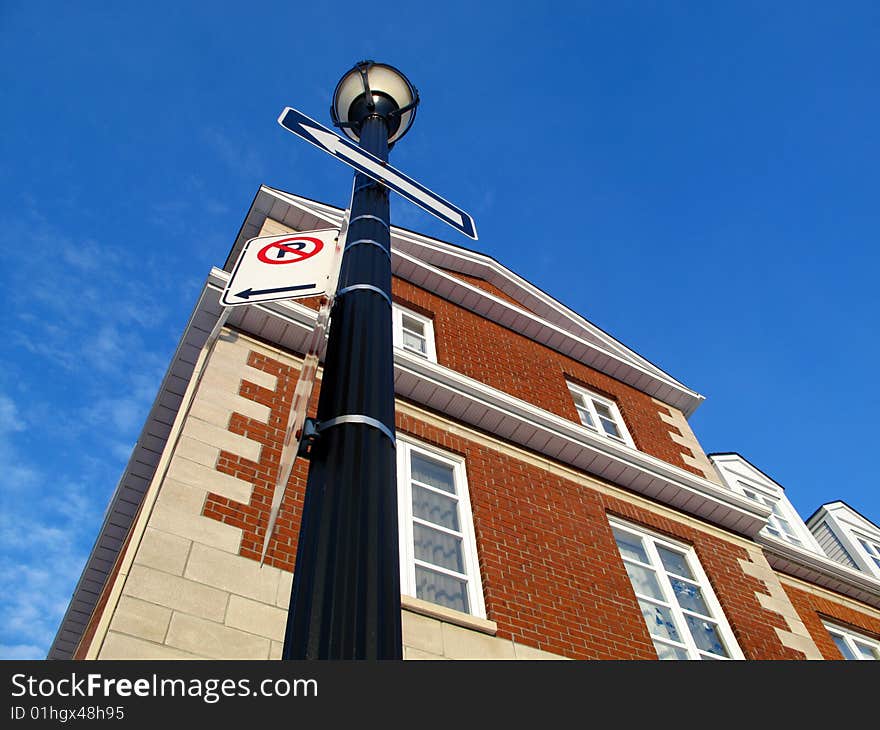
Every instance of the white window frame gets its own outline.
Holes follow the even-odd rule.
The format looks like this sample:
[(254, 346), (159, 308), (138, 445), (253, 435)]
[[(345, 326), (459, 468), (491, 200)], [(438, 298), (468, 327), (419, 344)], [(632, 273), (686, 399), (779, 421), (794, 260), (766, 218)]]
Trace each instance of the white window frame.
[(880, 543), (877, 539), (862, 532), (856, 529), (852, 529), (852, 535), (858, 548), (861, 552), (868, 565), (874, 573), (880, 573)]
[[(394, 302), (392, 309), (393, 343), (394, 347), (401, 349), (415, 356), (424, 358), (432, 362), (437, 362), (435, 339), (433, 324), (431, 319), (399, 305)], [(422, 324), (424, 329), (424, 337), (426, 345), (426, 354), (405, 346), (403, 337), (404, 325), (403, 319), (404, 315)]]
[[(653, 634), (648, 627), (652, 642), (686, 651), (688, 659), (742, 660), (744, 656), (727, 621), (721, 606), (692, 546), (670, 540), (642, 527), (611, 517), (609, 521), (612, 527), (640, 538), (649, 562), (643, 563), (630, 557), (625, 558), (618, 548), (625, 569), (627, 563), (652, 569), (661, 590), (662, 598), (639, 594), (631, 579), (630, 584), (636, 597), (648, 603), (666, 608), (672, 616), (674, 625), (682, 641), (678, 642)], [(729, 656), (724, 657), (699, 649), (685, 620), (685, 616), (697, 617), (704, 616), (714, 622)], [(709, 610), (709, 614), (700, 614), (680, 606), (672, 586), (670, 575), (684, 581), (698, 584), (703, 599)], [(665, 568), (657, 550), (659, 546), (683, 556), (693, 578), (688, 580), (685, 576), (678, 576)]]
[[(880, 660), (880, 643), (877, 639), (871, 638), (847, 628), (827, 622), (822, 623), (831, 635), (840, 639), (846, 646), (852, 656), (848, 657), (844, 655), (844, 659), (867, 660)], [(858, 646), (863, 646), (874, 654), (873, 659), (864, 656)]]
[[(451, 576), (466, 581), (469, 615), (484, 619), (486, 615), (466, 472), (464, 459), (397, 434), (397, 465), (401, 590), (403, 594), (417, 598), (415, 569), (417, 564), (436, 572), (447, 573)], [(437, 529), (444, 529), (430, 522), (421, 520), (413, 515), (412, 500), (411, 456), (415, 452), (451, 468), (458, 502), (460, 531), (464, 572), (458, 573), (415, 559), (413, 525), (419, 523)], [(427, 489), (434, 489), (427, 485), (419, 485)], [(456, 610), (443, 605), (444, 610)], [(447, 492), (437, 492), (449, 497)]]
[[(800, 518), (782, 495), (770, 494), (758, 487), (738, 479), (736, 485), (738, 490), (749, 499), (770, 508), (772, 513), (768, 516), (767, 525), (761, 530), (775, 538), (801, 548), (808, 547), (808, 542), (803, 533), (806, 529)], [(787, 530), (780, 524), (780, 519), (785, 521), (791, 530)]]
[[(581, 424), (592, 432), (616, 442), (635, 448), (635, 444), (628, 430), (617, 405), (614, 401), (599, 395), (579, 386), (567, 381), (568, 387), (578, 411)], [(605, 406), (610, 412), (614, 423), (621, 435), (620, 439), (608, 433), (601, 426), (600, 415), (595, 407), (597, 403)], [(594, 425), (585, 421), (581, 410), (587, 410)], [(581, 403), (577, 402), (580, 397)]]

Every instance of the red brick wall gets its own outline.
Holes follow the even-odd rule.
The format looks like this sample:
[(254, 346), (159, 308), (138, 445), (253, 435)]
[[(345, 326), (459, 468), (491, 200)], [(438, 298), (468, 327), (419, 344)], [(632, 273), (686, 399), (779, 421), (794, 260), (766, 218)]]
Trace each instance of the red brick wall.
[[(648, 395), (508, 329), (498, 325), (395, 276), (392, 283), (393, 297), (396, 302), (432, 319), (434, 324), (438, 363), (571, 420), (578, 421), (578, 416), (566, 385), (566, 378), (616, 402), (637, 448), (656, 457), (701, 476), (700, 470), (684, 462), (680, 455), (691, 451), (673, 441), (668, 434), (675, 428), (659, 419), (659, 406)], [(478, 278), (455, 273), (457, 277), (511, 302), (516, 301), (490, 283)], [(319, 299), (310, 297), (299, 302), (311, 308), (317, 308)]]
[(849, 607), (807, 591), (783, 584), (785, 590), (824, 658), (828, 660), (843, 660), (842, 656), (822, 623), (823, 618), (831, 622), (851, 627), (858, 633), (864, 634), (880, 640), (880, 619), (874, 618)]
[(446, 271), (449, 275), (459, 279), (490, 293), (527, 311), (533, 311), (493, 284), (481, 278), (451, 271)]
[(616, 402), (638, 449), (701, 476), (702, 472), (686, 464), (681, 457), (683, 449), (669, 437), (671, 427), (660, 419), (658, 407), (649, 396), (596, 370), (400, 279), (394, 278), (393, 283), (394, 300), (433, 318), (438, 362), (450, 368), (570, 420), (579, 420), (566, 383), (567, 378)]
[[(781, 646), (772, 627), (786, 628), (779, 615), (763, 611), (754, 594), (762, 585), (742, 572), (737, 560), (747, 558), (747, 551), (731, 543), (595, 491), (467, 439), (452, 435), (398, 412), (397, 430), (465, 457), (487, 613), (498, 625), (498, 636), (573, 658), (592, 659), (655, 658), (655, 654), (606, 518), (609, 513), (646, 526), (694, 546), (747, 658), (802, 658), (800, 654)], [(298, 371), (264, 355), (252, 352), (247, 364), (279, 377), (274, 393), (244, 380), (240, 394), (272, 408), (268, 426), (234, 413), (229, 429), (264, 443), (260, 462), (253, 462), (222, 451), (217, 469), (255, 484), (250, 504), (242, 504), (210, 493), (203, 514), (244, 530), (241, 555), (259, 560), (286, 422)], [(298, 459), (280, 515), (278, 531), (270, 544), (267, 563), (292, 571), (306, 476), (306, 463)]]

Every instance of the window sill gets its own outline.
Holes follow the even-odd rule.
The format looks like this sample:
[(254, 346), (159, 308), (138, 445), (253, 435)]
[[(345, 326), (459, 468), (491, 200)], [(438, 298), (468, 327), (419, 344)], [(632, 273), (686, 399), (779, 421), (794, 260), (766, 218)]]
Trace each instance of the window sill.
[(403, 610), (430, 617), (445, 622), (493, 636), (497, 634), (497, 624), (493, 621), (481, 618), (406, 595), (401, 595), (401, 606)]

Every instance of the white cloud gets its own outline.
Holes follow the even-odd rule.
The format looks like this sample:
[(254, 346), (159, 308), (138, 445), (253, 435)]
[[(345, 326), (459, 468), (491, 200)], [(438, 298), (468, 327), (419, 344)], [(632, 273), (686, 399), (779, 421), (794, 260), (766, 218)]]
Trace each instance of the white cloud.
[(45, 481), (40, 496), (40, 511), (33, 510), (33, 495), (28, 499), (17, 500), (0, 514), (0, 580), (5, 588), (0, 597), (0, 659), (40, 659), (45, 658), (82, 569), (101, 516), (84, 486), (60, 481)]

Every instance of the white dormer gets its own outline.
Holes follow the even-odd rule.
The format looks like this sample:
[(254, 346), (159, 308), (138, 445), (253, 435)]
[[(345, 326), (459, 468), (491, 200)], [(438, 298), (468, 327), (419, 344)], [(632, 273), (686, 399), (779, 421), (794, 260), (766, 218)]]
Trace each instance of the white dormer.
[(766, 538), (778, 541), (815, 553), (822, 554), (822, 548), (784, 493), (784, 488), (737, 453), (709, 454), (710, 458), (724, 485), (734, 492), (771, 509), (767, 522), (760, 534)]
[(855, 568), (880, 580), (880, 528), (841, 500), (821, 506), (808, 520), (807, 525), (830, 557), (845, 565)]

